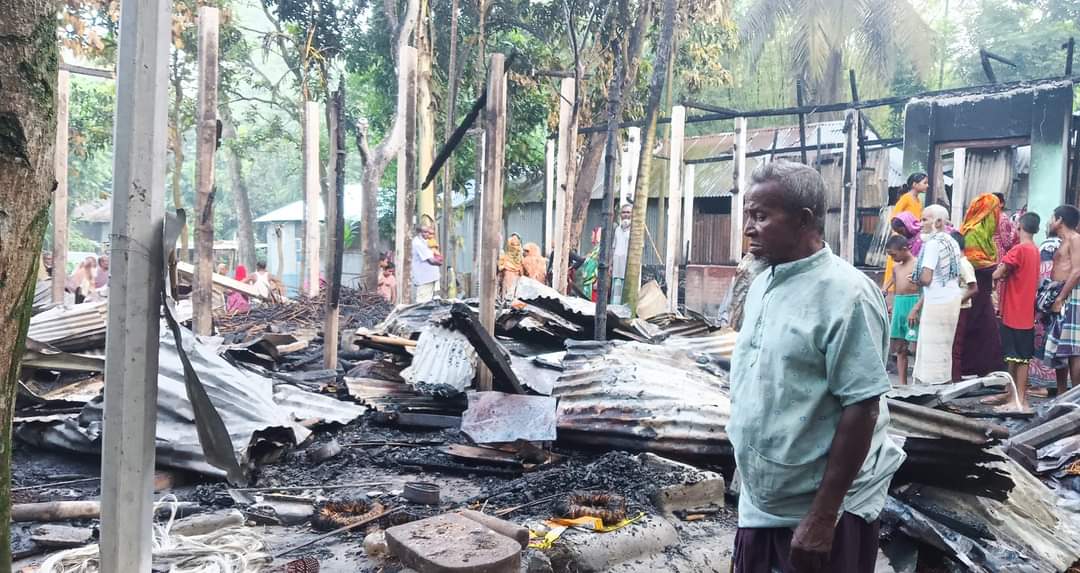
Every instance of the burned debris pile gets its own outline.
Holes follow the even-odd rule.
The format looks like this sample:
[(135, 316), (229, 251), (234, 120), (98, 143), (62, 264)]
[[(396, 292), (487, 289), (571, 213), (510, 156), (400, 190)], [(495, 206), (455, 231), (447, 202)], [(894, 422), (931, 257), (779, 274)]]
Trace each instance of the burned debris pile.
[[(736, 335), (699, 317), (667, 314), (631, 319), (620, 306), (609, 308), (607, 341), (593, 341), (593, 305), (563, 296), (540, 284), (521, 278), (515, 298), (499, 311), (493, 335), (479, 326), (476, 307), (468, 301), (435, 301), (393, 308), (365, 293), (350, 293), (344, 300), (338, 361), (333, 369), (323, 365), (322, 301), (307, 299), (254, 306), (249, 313), (217, 316), (220, 337), (203, 338), (182, 329), (179, 348), (173, 332), (163, 325), (159, 352), (157, 461), (163, 473), (161, 493), (170, 492), (211, 531), (264, 526), (255, 554), (274, 566), (295, 561), (342, 565), (341, 570), (375, 569), (390, 562), (416, 566), (438, 562), (448, 546), (509, 570), (525, 561), (541, 570), (588, 570), (590, 539), (602, 532), (654, 539), (655, 544), (629, 542), (673, 559), (693, 560), (694, 550), (673, 548), (702, 540), (729, 545), (736, 518), (731, 502), (740, 487), (725, 427), (731, 411), (728, 375)], [(946, 387), (900, 387), (889, 395), (892, 430), (907, 454), (883, 516), (881, 560), (900, 572), (950, 566), (973, 571), (1001, 571), (1027, 564), (1034, 571), (1065, 571), (1080, 555), (1080, 523), (1078, 518), (1076, 390), (1046, 403), (1037, 418), (996, 420), (971, 405), (981, 395), (1000, 390), (1007, 380), (993, 376)], [(67, 452), (94, 454), (101, 446), (105, 306), (88, 304), (48, 309), (33, 318), (15, 419), (21, 460), (33, 452), (46, 458)], [(30, 464), (17, 477), (16, 504), (93, 501), (97, 494), (94, 467), (36, 473)], [(236, 471), (205, 454), (185, 382), (184, 360), (189, 361), (228, 430)], [(33, 521), (16, 529), (20, 556), (90, 545), (97, 514), (75, 514), (59, 521), (79, 531), (40, 530), (42, 514), (30, 512)], [(495, 531), (508, 541), (489, 553), (468, 544), (468, 531)], [(492, 390), (474, 391), (481, 367), (493, 372)]]

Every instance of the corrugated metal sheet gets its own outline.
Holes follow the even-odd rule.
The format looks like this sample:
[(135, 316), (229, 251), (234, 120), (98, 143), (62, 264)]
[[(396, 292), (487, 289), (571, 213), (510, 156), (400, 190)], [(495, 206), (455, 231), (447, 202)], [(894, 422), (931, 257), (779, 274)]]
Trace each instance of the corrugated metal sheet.
[(552, 395), (559, 398), (559, 439), (574, 443), (684, 455), (728, 455), (732, 452), (725, 432), (731, 409), (726, 378), (703, 370), (688, 350), (663, 344), (659, 345), (632, 342), (620, 343), (569, 343), (564, 363), (565, 372), (559, 379)]
[(413, 354), (411, 366), (402, 371), (402, 376), (409, 385), (422, 394), (441, 396), (452, 396), (461, 393), (470, 386), (476, 374), (477, 356), (475, 349), (461, 332), (438, 326), (431, 326), (421, 333)]
[[(296, 420), (313, 418), (345, 423), (363, 414), (364, 408), (334, 399), (280, 386), (275, 394), (274, 381), (236, 367), (217, 354), (214, 347), (197, 341), (185, 328), (182, 333), (188, 356), (211, 400), (226, 426), (241, 465), (249, 463), (254, 446), (259, 443), (276, 444), (301, 443), (311, 432)], [(160, 464), (224, 478), (224, 471), (207, 463), (197, 435), (194, 417), (185, 386), (183, 368), (171, 331), (162, 325), (159, 352), (157, 443), (157, 459)], [(20, 423), (16, 434), (23, 440), (38, 446), (84, 453), (99, 453), (103, 411), (101, 398), (86, 405), (77, 417), (44, 422), (37, 421)]]
[(107, 322), (107, 300), (73, 305), (55, 307), (32, 317), (27, 334), (28, 338), (50, 345), (60, 350), (72, 352), (103, 346)]

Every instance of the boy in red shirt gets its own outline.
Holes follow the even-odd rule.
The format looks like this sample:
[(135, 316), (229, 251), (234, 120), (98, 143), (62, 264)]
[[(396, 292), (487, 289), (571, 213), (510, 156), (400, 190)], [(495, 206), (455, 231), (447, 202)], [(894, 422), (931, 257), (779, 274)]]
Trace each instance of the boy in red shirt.
[(1027, 396), (1029, 364), (1034, 354), (1035, 301), (1039, 278), (1040, 254), (1033, 237), (1039, 231), (1040, 219), (1036, 213), (1028, 212), (1020, 218), (1020, 243), (1010, 249), (994, 272), (993, 279), (1004, 281), (1001, 309), (1002, 320), (1001, 333), (1003, 353), (1010, 374), (1015, 382), (1020, 409), (1026, 412), (1029, 408)]

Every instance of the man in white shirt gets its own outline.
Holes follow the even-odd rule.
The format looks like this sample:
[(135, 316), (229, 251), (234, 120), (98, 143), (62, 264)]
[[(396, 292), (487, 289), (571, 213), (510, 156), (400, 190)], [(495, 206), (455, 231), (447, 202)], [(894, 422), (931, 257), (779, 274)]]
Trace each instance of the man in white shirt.
[(434, 237), (434, 230), (428, 225), (419, 226), (416, 234), (412, 240), (412, 252), (411, 271), (412, 283), (415, 289), (414, 301), (418, 303), (432, 300), (438, 292), (438, 286), (440, 278), (440, 267), (443, 262), (442, 256), (434, 253), (428, 245), (428, 240)]
[(621, 304), (621, 298), (623, 290), (627, 263), (631, 224), (633, 207), (630, 203), (626, 203), (620, 208), (619, 225), (615, 228), (612, 259), (612, 283), (611, 304)]

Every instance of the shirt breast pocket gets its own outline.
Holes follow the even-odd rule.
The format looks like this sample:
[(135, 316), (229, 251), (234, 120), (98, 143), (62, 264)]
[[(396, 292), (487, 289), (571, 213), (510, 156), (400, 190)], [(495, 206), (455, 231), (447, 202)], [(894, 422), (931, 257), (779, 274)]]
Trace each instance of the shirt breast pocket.
[(747, 447), (742, 460), (744, 465), (738, 469), (750, 494), (755, 507), (768, 513), (779, 516), (796, 515), (805, 510), (806, 501), (819, 487), (824, 474), (825, 458), (818, 458), (805, 463), (789, 464), (771, 459), (752, 447)]

